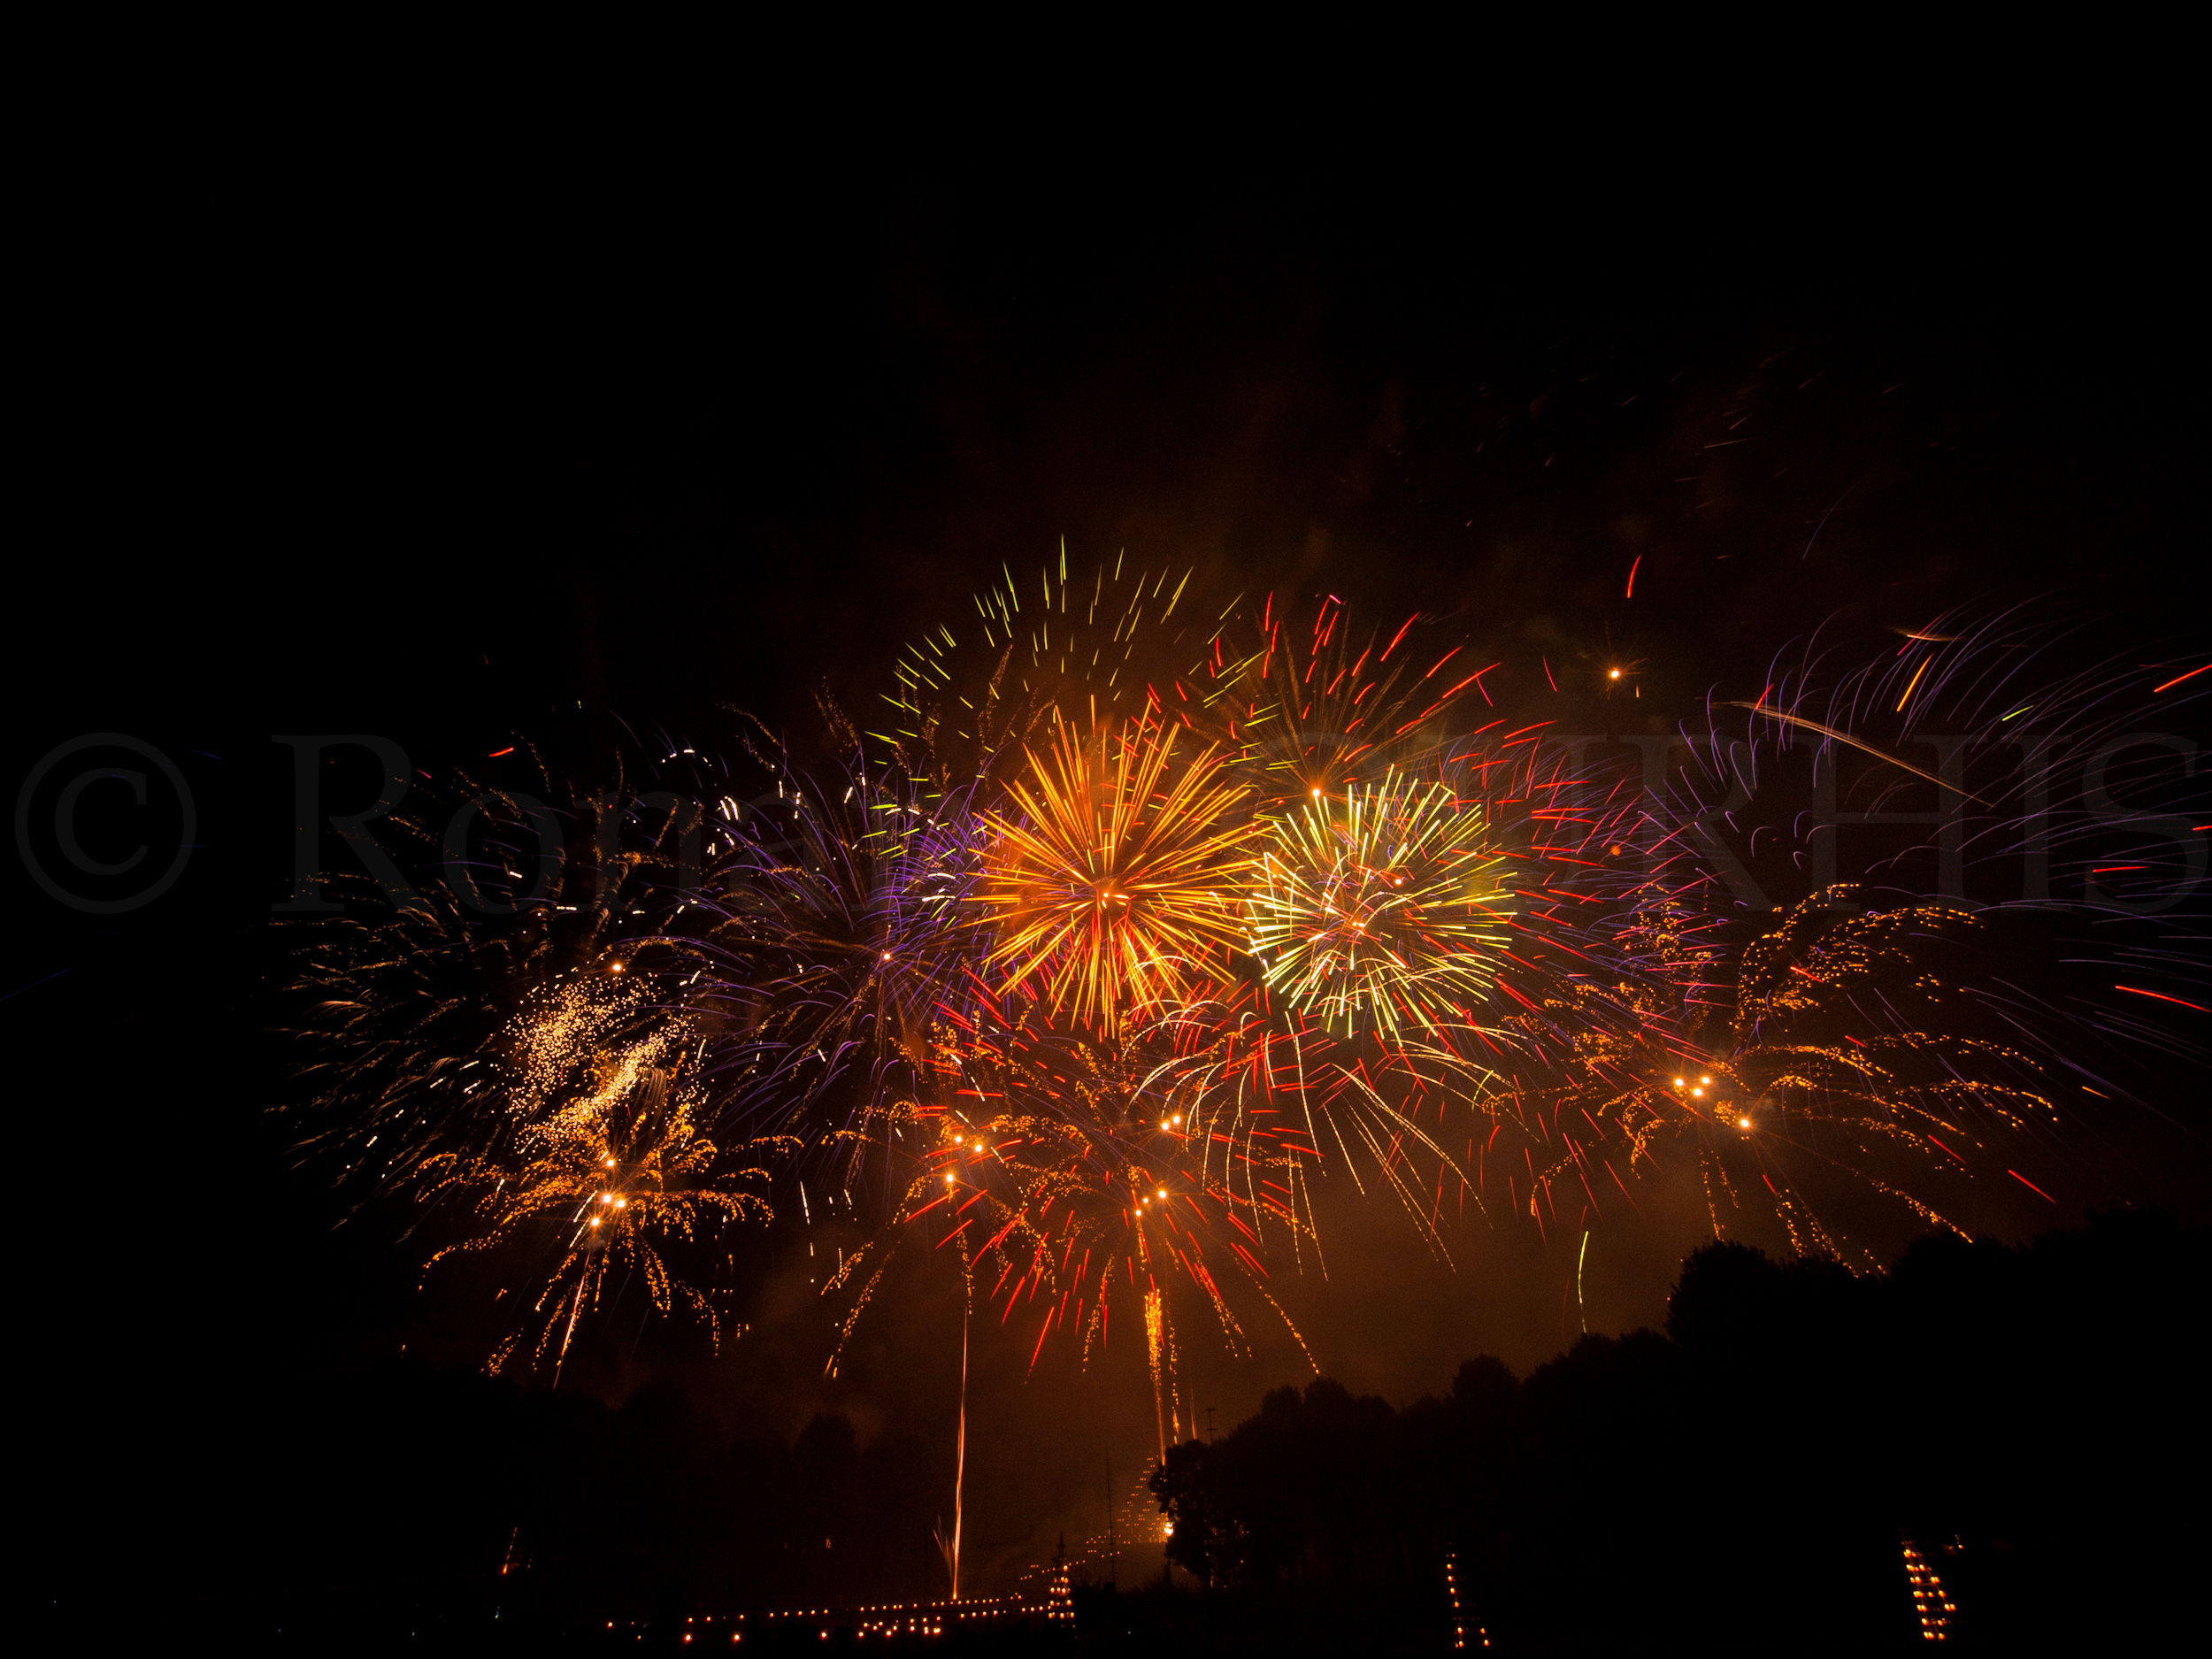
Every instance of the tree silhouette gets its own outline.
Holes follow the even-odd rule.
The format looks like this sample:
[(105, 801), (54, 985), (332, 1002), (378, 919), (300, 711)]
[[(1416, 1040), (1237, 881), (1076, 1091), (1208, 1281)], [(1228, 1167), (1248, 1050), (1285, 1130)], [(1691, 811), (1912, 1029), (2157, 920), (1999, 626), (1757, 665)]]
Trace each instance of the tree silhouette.
[(1440, 1563), (1450, 1552), (1463, 1604), (1482, 1626), (1546, 1652), (1614, 1652), (1684, 1644), (1715, 1652), (1875, 1653), (1919, 1643), (1901, 1568), (1901, 1540), (1915, 1539), (1961, 1605), (1948, 1633), (1970, 1648), (2029, 1650), (2051, 1640), (2100, 1646), (2186, 1585), (2192, 1530), (2169, 1521), (2208, 1470), (2203, 1415), (2192, 1402), (2204, 1332), (2207, 1236), (2160, 1217), (2118, 1211), (2020, 1249), (1947, 1237), (1923, 1240), (1886, 1274), (1859, 1276), (1821, 1258), (1778, 1263), (1740, 1244), (1711, 1243), (1687, 1257), (1670, 1302), (1667, 1333), (1587, 1337), (1522, 1380), (1491, 1356), (1463, 1364), (1449, 1394), (1395, 1410), (1325, 1380), (1267, 1394), (1259, 1412), (1213, 1444), (1177, 1447), (1152, 1487), (1176, 1525), (1172, 1557), (1222, 1593), (1311, 1608), (1331, 1601), (1408, 1607), (1440, 1594)]

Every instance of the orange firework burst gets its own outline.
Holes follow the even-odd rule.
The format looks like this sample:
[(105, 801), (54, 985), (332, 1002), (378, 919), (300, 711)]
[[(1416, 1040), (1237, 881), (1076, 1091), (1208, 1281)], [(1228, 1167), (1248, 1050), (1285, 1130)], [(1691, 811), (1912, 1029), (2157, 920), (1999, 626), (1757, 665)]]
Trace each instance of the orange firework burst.
[(1227, 778), (1224, 760), (1210, 744), (1178, 770), (1172, 768), (1176, 731), (1141, 721), (1083, 741), (1063, 722), (1046, 762), (1028, 752), (1028, 776), (1008, 788), (1017, 816), (985, 815), (994, 844), (977, 891), (1000, 933), (989, 963), (1010, 970), (1003, 990), (1022, 990), (1088, 1028), (1115, 1031), (1129, 1011), (1171, 1006), (1186, 1000), (1246, 934), (1237, 879), (1249, 864), (1248, 845), (1258, 828), (1244, 811), (1249, 790)]

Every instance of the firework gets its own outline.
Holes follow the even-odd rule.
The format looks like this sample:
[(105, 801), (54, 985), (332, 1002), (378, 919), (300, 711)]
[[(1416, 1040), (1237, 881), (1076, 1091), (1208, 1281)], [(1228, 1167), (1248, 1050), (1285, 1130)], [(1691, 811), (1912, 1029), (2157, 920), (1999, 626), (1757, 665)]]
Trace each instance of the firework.
[[(1919, 1224), (1954, 1227), (1929, 1198), (1936, 1176), (1964, 1168), (1958, 1152), (2055, 1114), (2042, 1067), (2024, 1051), (1969, 1035), (1925, 1029), (1939, 992), (1928, 969), (1938, 941), (1968, 950), (1974, 918), (1933, 905), (1867, 914), (1846, 910), (1851, 889), (1828, 890), (1797, 906), (1777, 931), (1758, 940), (1740, 975), (1736, 1012), (1722, 1033), (1693, 1025), (1663, 1042), (1632, 1031), (1592, 1035), (1585, 1069), (1548, 1095), (1553, 1118), (1580, 1119), (1589, 1134), (1529, 1135), (1524, 1171), (1531, 1185), (1519, 1208), (1532, 1221), (1578, 1228), (1609, 1209), (1600, 1187), (1632, 1204), (1623, 1173), (1683, 1149), (1694, 1159), (1716, 1236), (1742, 1230), (1753, 1208), (1778, 1220), (1799, 1251), (1874, 1266), (1879, 1258), (1846, 1240), (1827, 1213), (1855, 1194), (1874, 1194), (1905, 1208)], [(1563, 1183), (1585, 1201), (1577, 1217), (1560, 1217), (1555, 1189)], [(1861, 995), (1886, 1012), (1881, 1021), (1868, 1018)]]
[[(680, 1302), (703, 1319), (718, 1346), (722, 1325), (709, 1297), (671, 1270), (669, 1249), (678, 1241), (697, 1245), (710, 1228), (717, 1239), (729, 1223), (767, 1219), (764, 1167), (732, 1168), (696, 1121), (701, 1093), (680, 1075), (681, 1058), (670, 1052), (676, 1034), (664, 1028), (638, 1041), (595, 1054), (585, 1078), (585, 1090), (526, 1124), (516, 1136), (517, 1157), (511, 1162), (442, 1154), (426, 1162), (421, 1179), (426, 1196), (457, 1191), (470, 1196), (481, 1229), (466, 1241), (433, 1257), (431, 1265), (458, 1251), (480, 1251), (526, 1238), (547, 1248), (553, 1263), (515, 1294), (520, 1317), (490, 1358), (495, 1372), (518, 1359), (531, 1369), (550, 1358), (556, 1384), (581, 1318), (597, 1306), (611, 1269), (640, 1274), (654, 1310), (665, 1317)], [(565, 1055), (573, 1013), (549, 1010), (539, 1048)]]
[[(2148, 699), (2180, 686), (2137, 647), (2071, 668), (2085, 644), (2018, 610), (1943, 617), (1839, 672), (1834, 643), (1774, 669), (1759, 698), (1717, 704), (1708, 730), (1685, 737), (1691, 763), (1650, 795), (1649, 810), (1672, 831), (1649, 855), (1654, 879), (1714, 919), (1765, 910), (1776, 882), (1810, 881), (1811, 892), (1704, 955), (1673, 1045), (1628, 1044), (1618, 1055), (1607, 1095), (1628, 1160), (1693, 1146), (1716, 1233), (1769, 1214), (1799, 1250), (1872, 1266), (1879, 1255), (1838, 1218), (1870, 1217), (1870, 1195), (1922, 1225), (1954, 1226), (1948, 1214), (1977, 1179), (2048, 1198), (2017, 1166), (2042, 1157), (2088, 1097), (2125, 1099), (2126, 1047), (2193, 1054), (2173, 1024), (2116, 1006), (2135, 974), (2170, 1001), (2193, 967), (2186, 952), (2125, 932), (2133, 915), (2163, 915), (2180, 903), (2202, 865), (2202, 839), (2183, 834), (2203, 798), (2170, 758), (2175, 741), (2147, 731)], [(1879, 827), (1857, 845), (1868, 883), (1838, 881), (1839, 836), (1859, 824)], [(2109, 780), (2125, 773), (2133, 810), (2113, 809)], [(2076, 800), (2053, 780), (2079, 780)], [(2163, 844), (2147, 853), (2143, 826)]]
[(910, 1114), (934, 1133), (896, 1210), (897, 1227), (882, 1248), (847, 1257), (841, 1278), (860, 1283), (843, 1325), (849, 1339), (900, 1240), (911, 1235), (958, 1257), (974, 1293), (1008, 1324), (1019, 1313), (1037, 1321), (1032, 1365), (1057, 1331), (1079, 1334), (1085, 1364), (1109, 1346), (1116, 1318), (1141, 1320), (1163, 1439), (1184, 1423), (1171, 1293), (1201, 1299), (1233, 1354), (1249, 1350), (1234, 1301), (1243, 1292), (1283, 1316), (1269, 1290), (1248, 1189), (1256, 1184), (1275, 1227), (1299, 1227), (1297, 1153), (1249, 1133), (1219, 1156), (1209, 1156), (1210, 1140), (1160, 1092), (1162, 1030), (1104, 1037), (1056, 1024), (1038, 1003), (987, 1004), (976, 1022), (950, 1031), (939, 1056), (947, 1105)]
[(961, 1000), (983, 953), (966, 907), (981, 838), (974, 818), (901, 774), (870, 769), (856, 744), (846, 772), (829, 786), (783, 767), (775, 803), (755, 809), (732, 833), (730, 852), (714, 869), (698, 932), (712, 962), (683, 998), (710, 1034), (707, 1072), (717, 1088), (720, 1120), (744, 1123), (748, 1133), (795, 1134), (817, 1152), (863, 1144), (843, 1134), (891, 1099), (914, 1095), (938, 1002)]
[(1640, 1044), (1679, 1044), (1683, 1010), (1712, 953), (1695, 940), (1702, 923), (1651, 870), (1651, 849), (1671, 829), (1647, 812), (1635, 779), (1532, 726), (1491, 719), (1460, 737), (1448, 733), (1455, 707), (1482, 692), (1480, 669), (1415, 619), (1361, 634), (1333, 596), (1306, 626), (1290, 626), (1271, 595), (1261, 610), (1266, 641), (1225, 713), (1246, 740), (1240, 754), (1268, 823), (1248, 898), (1255, 974), (1181, 1011), (1176, 1085), (1190, 1111), (1221, 1125), (1280, 1112), (1364, 1187), (1371, 1176), (1397, 1197), (1434, 1254), (1450, 1259), (1440, 1226), (1446, 1202), (1479, 1207), (1501, 1135), (1524, 1157), (1528, 1187), (1509, 1174), (1506, 1214), (1532, 1203), (1569, 1153), (1550, 1102), (1600, 1076), (1627, 1081), (1620, 1064)]
[(1263, 601), (1253, 633), (1237, 648), (1216, 647), (1225, 686), (1208, 703), (1217, 729), (1241, 746), (1263, 807), (1272, 811), (1342, 793), (1356, 782), (1439, 748), (1457, 703), (1481, 688), (1482, 676), (1499, 664), (1467, 672), (1463, 643), (1442, 643), (1414, 616), (1390, 631), (1377, 627), (1359, 635), (1342, 602), (1331, 595), (1317, 606), (1310, 625), (1300, 627), (1271, 593)]
[(975, 892), (996, 932), (988, 965), (1003, 975), (1001, 992), (1025, 991), (1083, 1025), (1111, 1032), (1132, 1012), (1162, 1009), (1187, 999), (1245, 940), (1236, 895), (1257, 828), (1245, 813), (1247, 794), (1210, 745), (1175, 767), (1176, 728), (1141, 720), (1084, 739), (1063, 722), (1044, 761), (1031, 754), (1029, 773), (1010, 785), (1008, 810), (986, 813), (992, 841)]
[(1448, 787), (1387, 771), (1375, 786), (1353, 785), (1340, 799), (1312, 786), (1310, 802), (1273, 820), (1260, 860), (1251, 917), (1252, 951), (1265, 965), (1265, 984), (1293, 1005), (1347, 1030), (1364, 1018), (1394, 1033), (1403, 1022), (1430, 1032), (1486, 995), (1509, 935), (1504, 924), (1511, 912), (1502, 856), (1490, 843), (1482, 804), (1460, 801)]

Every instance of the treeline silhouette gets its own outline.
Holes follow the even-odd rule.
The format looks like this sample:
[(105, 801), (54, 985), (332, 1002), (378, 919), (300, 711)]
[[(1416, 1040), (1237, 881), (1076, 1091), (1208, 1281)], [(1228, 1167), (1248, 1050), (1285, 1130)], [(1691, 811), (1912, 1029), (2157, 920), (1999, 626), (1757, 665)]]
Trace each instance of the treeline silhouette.
[(1491, 1356), (1463, 1364), (1448, 1394), (1396, 1409), (1325, 1379), (1267, 1394), (1260, 1411), (1214, 1441), (1174, 1447), (1152, 1485), (1174, 1525), (1170, 1556), (1230, 1604), (1328, 1614), (1371, 1609), (1377, 1637), (1436, 1630), (1451, 1559), (1470, 1651), (1541, 1652), (1732, 1651), (1868, 1653), (1924, 1646), (1902, 1569), (1904, 1539), (1927, 1556), (1952, 1603), (1947, 1651), (2112, 1651), (2124, 1632), (2159, 1629), (2201, 1580), (2207, 1439), (2204, 1320), (2208, 1236), (2157, 1216), (2116, 1211), (2019, 1248), (1937, 1235), (1916, 1243), (1886, 1274), (1855, 1276), (1825, 1259), (1779, 1263), (1732, 1242), (1707, 1245), (1687, 1258), (1662, 1333), (1589, 1337), (1522, 1379)]
[[(1444, 1570), (1452, 1562), (1470, 1653), (1624, 1652), (1873, 1653), (1920, 1643), (1900, 1550), (1912, 1539), (1956, 1606), (1946, 1651), (2112, 1651), (2169, 1617), (2202, 1576), (2206, 1292), (2212, 1233), (2125, 1210), (2019, 1248), (1931, 1236), (1877, 1276), (1717, 1243), (1687, 1258), (1662, 1333), (1589, 1337), (1523, 1378), (1489, 1356), (1463, 1364), (1448, 1394), (1395, 1408), (1326, 1380), (1276, 1391), (1233, 1431), (1174, 1448), (1153, 1485), (1172, 1520), (1179, 1587), (1078, 1594), (1081, 1642), (1173, 1652), (1448, 1651), (1453, 1632)], [(504, 1638), (532, 1645), (636, 1622), (672, 1640), (692, 1613), (905, 1601), (948, 1587), (929, 1534), (950, 1493), (949, 1435), (894, 1430), (864, 1445), (843, 1416), (818, 1415), (795, 1437), (731, 1431), (670, 1383), (651, 1384), (618, 1406), (402, 1362), (263, 1404), (229, 1490), (211, 1493), (207, 1532), (178, 1547), (198, 1561), (190, 1597), (212, 1615), (316, 1645)], [(123, 1561), (88, 1531), (73, 1546), (111, 1580)]]

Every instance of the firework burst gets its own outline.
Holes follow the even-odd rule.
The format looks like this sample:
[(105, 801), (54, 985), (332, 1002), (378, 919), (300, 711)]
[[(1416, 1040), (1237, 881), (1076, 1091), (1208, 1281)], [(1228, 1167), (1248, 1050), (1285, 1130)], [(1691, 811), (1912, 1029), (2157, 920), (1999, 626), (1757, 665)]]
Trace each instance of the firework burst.
[(1004, 976), (1000, 990), (1034, 995), (1079, 1025), (1111, 1033), (1132, 1013), (1179, 1004), (1225, 969), (1227, 953), (1245, 941), (1236, 895), (1258, 827), (1246, 813), (1248, 794), (1211, 745), (1174, 767), (1177, 729), (1142, 720), (1082, 740), (1064, 722), (1043, 761), (1031, 754), (1029, 772), (1008, 787), (1009, 811), (985, 814), (992, 841), (976, 888), (977, 902), (996, 931), (988, 964)]
[(596, 1056), (585, 1092), (519, 1132), (516, 1163), (442, 1154), (425, 1163), (421, 1180), (426, 1197), (455, 1191), (470, 1195), (481, 1229), (465, 1243), (433, 1257), (431, 1266), (454, 1254), (526, 1240), (550, 1252), (553, 1263), (515, 1293), (519, 1316), (488, 1362), (495, 1372), (518, 1360), (528, 1370), (550, 1360), (556, 1384), (582, 1317), (595, 1310), (613, 1270), (640, 1276), (654, 1311), (666, 1317), (680, 1303), (703, 1320), (718, 1347), (722, 1325), (710, 1298), (671, 1269), (669, 1252), (677, 1242), (695, 1246), (733, 1223), (768, 1218), (765, 1167), (733, 1168), (696, 1121), (701, 1095), (671, 1073), (668, 1033)]
[[(664, 993), (634, 972), (564, 976), (526, 995), (482, 1065), (476, 1083), (458, 1079), (442, 1125), (449, 1144), (420, 1158), (402, 1185), (420, 1216), (449, 1225), (454, 1200), (466, 1211), (466, 1238), (431, 1256), (430, 1267), (455, 1256), (496, 1250), (510, 1273), (494, 1301), (510, 1311), (489, 1368), (549, 1363), (557, 1380), (581, 1321), (597, 1307), (611, 1268), (639, 1275), (653, 1311), (664, 1317), (680, 1306), (703, 1317), (718, 1344), (722, 1326), (708, 1295), (692, 1285), (671, 1252), (720, 1240), (729, 1223), (767, 1219), (766, 1170), (757, 1164), (740, 1168), (703, 1126), (711, 1099), (699, 1075), (706, 1046), (691, 1020), (670, 1010)], [(790, 1148), (756, 1141), (739, 1148), (749, 1158)], [(465, 1109), (471, 1088), (480, 1088), (490, 1107)]]
[(743, 1121), (749, 1133), (795, 1133), (818, 1150), (859, 1144), (836, 1136), (893, 1099), (914, 1095), (938, 1002), (962, 1000), (982, 951), (965, 909), (979, 841), (975, 820), (902, 774), (868, 768), (856, 743), (849, 768), (829, 787), (784, 768), (779, 799), (750, 813), (714, 874), (700, 940), (712, 954), (711, 968), (685, 991), (685, 1004), (710, 1033), (710, 1068), (723, 1121)]
[(1492, 845), (1482, 803), (1463, 802), (1442, 782), (1423, 782), (1393, 770), (1373, 785), (1353, 784), (1340, 800), (1313, 785), (1309, 803), (1273, 819), (1261, 851), (1251, 911), (1251, 941), (1271, 991), (1338, 1030), (1371, 1021), (1394, 1035), (1406, 1024), (1432, 1034), (1469, 1004), (1485, 1000), (1506, 942), (1511, 906), (1504, 856)]

